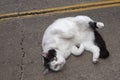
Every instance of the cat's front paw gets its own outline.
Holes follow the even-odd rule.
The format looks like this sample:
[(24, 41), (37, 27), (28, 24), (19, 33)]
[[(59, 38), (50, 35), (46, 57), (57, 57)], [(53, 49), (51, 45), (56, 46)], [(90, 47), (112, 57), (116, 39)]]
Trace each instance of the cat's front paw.
[(98, 59), (96, 58), (94, 59), (93, 60), (94, 65), (95, 64), (98, 63)]
[(75, 46), (73, 46), (71, 52), (73, 55), (78, 56), (79, 55), (78, 50), (79, 49)]

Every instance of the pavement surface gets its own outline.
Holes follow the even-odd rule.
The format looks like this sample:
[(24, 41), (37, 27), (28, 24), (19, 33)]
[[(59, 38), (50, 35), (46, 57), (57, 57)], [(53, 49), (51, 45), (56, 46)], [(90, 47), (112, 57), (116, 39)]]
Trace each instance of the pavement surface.
[(94, 2), (100, 1), (102, 0), (68, 0), (70, 1), (64, 0), (53, 0), (55, 1), (47, 0), (28, 0), (30, 1), (22, 0), (0, 0), (0, 13), (16, 12), (18, 12), (27, 10), (42, 9), (56, 7), (69, 5), (74, 4), (85, 3), (92, 2), (96, 1)]
[[(55, 14), (57, 13), (42, 16), (40, 15), (33, 15), (30, 17), (21, 17), (13, 18), (6, 20), (0, 20), (0, 80), (120, 80), (120, 28), (120, 7), (118, 6), (112, 6), (112, 7), (90, 10), (71, 12), (63, 13)], [(44, 69), (40, 55), (42, 51), (41, 44), (42, 37), (45, 30), (53, 21), (59, 18), (71, 16), (76, 16), (78, 15), (86, 15), (96, 20), (104, 22), (105, 26), (103, 29), (98, 30), (103, 37), (106, 42), (107, 47), (110, 53), (110, 57), (108, 59), (104, 60), (100, 59), (98, 64), (93, 64), (92, 61), (92, 54), (90, 54), (90, 52), (85, 51), (83, 55), (76, 57), (71, 55), (67, 62), (62, 71), (58, 72), (52, 72), (46, 75), (43, 75), (43, 71)], [(48, 0), (28, 0), (30, 1), (22, 0), (1, 0), (0, 3), (0, 15), (3, 14), (18, 12), (24, 11), (28, 11), (42, 9), (57, 7), (79, 4), (87, 4), (93, 2), (101, 2), (101, 0), (68, 0), (70, 1), (64, 0), (56, 0), (52, 1)], [(110, 0), (106, 0), (104, 1), (108, 1)]]

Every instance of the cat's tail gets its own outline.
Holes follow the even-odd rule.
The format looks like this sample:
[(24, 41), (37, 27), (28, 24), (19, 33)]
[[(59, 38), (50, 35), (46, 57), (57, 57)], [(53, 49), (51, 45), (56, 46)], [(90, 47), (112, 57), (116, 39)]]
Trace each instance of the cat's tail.
[(100, 22), (96, 22), (92, 21), (94, 22), (90, 21), (89, 23), (90, 27), (94, 30), (97, 28), (103, 28), (104, 27), (104, 23)]
[(101, 47), (100, 50), (100, 56), (98, 56), (102, 59), (107, 59), (105, 58), (109, 57), (109, 53), (107, 49), (105, 47)]
[(100, 49), (100, 58), (105, 59), (108, 57), (109, 57), (109, 51), (107, 50), (105, 42), (102, 37), (98, 32), (98, 31), (95, 30), (94, 32), (95, 38), (95, 43)]

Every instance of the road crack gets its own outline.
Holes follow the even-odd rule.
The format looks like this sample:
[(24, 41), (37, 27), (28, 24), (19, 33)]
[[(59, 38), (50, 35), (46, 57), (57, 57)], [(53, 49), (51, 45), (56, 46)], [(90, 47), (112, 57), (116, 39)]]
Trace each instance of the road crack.
[(20, 65), (20, 75), (19, 80), (23, 80), (24, 70), (24, 60), (26, 52), (25, 54), (24, 44), (23, 46), (23, 44), (25, 39), (25, 35), (23, 31), (24, 30), (21, 31), (22, 35), (21, 39), (20, 44), (21, 47), (20, 47), (22, 54), (22, 56), (20, 57), (22, 57)]

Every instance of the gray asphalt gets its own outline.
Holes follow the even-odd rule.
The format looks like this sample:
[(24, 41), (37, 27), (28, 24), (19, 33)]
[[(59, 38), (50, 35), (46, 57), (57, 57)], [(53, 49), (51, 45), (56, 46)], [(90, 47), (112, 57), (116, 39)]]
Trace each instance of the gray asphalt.
[(22, 0), (0, 0), (0, 13), (4, 14), (2, 13), (14, 12), (18, 12), (22, 11), (31, 10), (43, 9), (57, 7), (69, 5), (74, 4), (79, 4), (93, 2), (102, 1), (100, 0), (68, 0), (70, 1), (66, 0), (53, 0), (55, 1), (47, 0), (28, 0), (30, 1)]
[[(120, 28), (120, 7), (113, 7), (111, 8), (100, 9), (94, 10), (71, 13), (58, 14), (54, 14), (46, 16), (36, 16), (29, 18), (15, 18), (10, 20), (2, 21), (0, 23), (0, 80), (120, 80)], [(78, 15), (86, 15), (96, 20), (101, 21), (105, 23), (105, 27), (102, 29), (98, 30), (103, 37), (106, 42), (107, 47), (110, 53), (110, 57), (106, 60), (102, 60), (100, 59), (98, 64), (93, 64), (92, 61), (92, 54), (89, 53), (91, 52), (84, 52), (84, 54), (78, 57), (72, 56), (67, 60), (67, 62), (62, 71), (58, 72), (52, 72), (46, 75), (43, 75), (43, 72), (44, 68), (41, 59), (40, 53), (42, 52), (41, 43), (42, 37), (45, 30), (55, 19), (65, 17), (71, 16), (75, 16)], [(4, 13), (18, 11), (30, 10), (35, 9), (39, 9), (38, 5), (40, 4), (43, 5), (47, 5), (43, 7), (40, 8), (49, 8), (53, 3), (53, 6), (51, 7), (62, 6), (67, 4), (71, 4), (72, 3), (62, 0), (60, 2), (60, 5), (56, 5), (59, 3), (57, 0), (54, 1), (57, 1), (55, 5), (51, 0), (49, 4), (37, 2), (37, 0), (35, 0), (36, 5), (32, 3), (32, 0), (28, 2), (24, 1), (26, 0), (21, 0), (21, 4), (29, 4), (29, 6), (23, 5), (25, 6), (20, 6), (24, 8), (23, 10), (16, 8), (12, 8), (14, 5), (14, 7), (18, 4), (12, 5), (12, 4), (16, 0), (11, 1), (3, 0), (5, 1), (0, 1), (0, 5), (4, 6), (0, 7), (0, 13)], [(75, 4), (79, 2), (78, 0), (69, 0), (74, 4)], [(84, 3), (86, 2), (82, 0), (80, 1)], [(5, 9), (5, 4), (8, 5)], [(6, 8), (9, 7), (8, 11)], [(48, 2), (48, 0), (44, 1)]]

